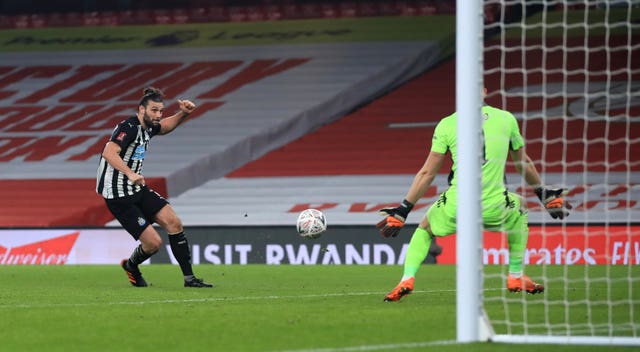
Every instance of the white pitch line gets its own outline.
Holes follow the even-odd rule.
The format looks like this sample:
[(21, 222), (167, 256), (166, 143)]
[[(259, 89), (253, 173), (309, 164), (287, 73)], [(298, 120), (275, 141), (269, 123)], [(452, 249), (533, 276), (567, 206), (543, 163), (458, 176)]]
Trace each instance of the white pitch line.
[[(378, 292), (355, 292), (351, 293), (337, 293), (319, 294), (299, 295), (277, 296), (279, 295), (257, 296), (233, 297), (214, 297), (191, 299), (177, 299), (165, 300), (143, 301), (98, 302), (76, 303), (46, 304), (28, 304), (6, 305), (0, 305), (0, 309), (24, 308), (22, 309), (41, 308), (72, 307), (101, 306), (134, 305), (159, 304), (188, 303), (222, 302), (229, 301), (260, 300), (302, 299), (335, 297), (354, 296), (381, 295), (381, 297), (386, 293)], [(432, 293), (455, 292), (452, 288), (451, 290), (437, 290), (413, 291), (413, 294)]]
[(341, 352), (364, 351), (389, 350), (396, 350), (406, 348), (417, 348), (433, 346), (456, 344), (458, 342), (451, 340), (444, 340), (442, 341), (409, 342), (405, 343), (386, 344), (378, 345), (369, 345), (353, 346), (330, 348), (307, 349), (272, 351), (275, 352)]

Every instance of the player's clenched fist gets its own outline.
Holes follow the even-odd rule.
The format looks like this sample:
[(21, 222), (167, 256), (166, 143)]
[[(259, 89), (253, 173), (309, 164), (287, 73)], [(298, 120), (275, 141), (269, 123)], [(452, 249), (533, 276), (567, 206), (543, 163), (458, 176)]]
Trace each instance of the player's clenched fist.
[(189, 100), (178, 100), (179, 107), (181, 111), (187, 114), (189, 114), (195, 110), (196, 106), (194, 103)]

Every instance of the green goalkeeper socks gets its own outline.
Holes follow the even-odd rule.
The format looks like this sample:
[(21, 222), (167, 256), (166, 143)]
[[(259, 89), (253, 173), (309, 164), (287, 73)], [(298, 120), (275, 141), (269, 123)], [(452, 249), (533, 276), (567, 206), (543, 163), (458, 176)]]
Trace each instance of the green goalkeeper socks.
[(415, 277), (415, 275), (428, 254), (428, 252), (432, 239), (425, 229), (418, 227), (413, 234), (408, 247), (405, 259), (404, 268), (404, 274), (402, 280), (405, 280), (410, 277)]
[(529, 231), (528, 226), (528, 219), (526, 215), (522, 215), (518, 219), (519, 223), (516, 223), (512, 230), (508, 232), (509, 258), (509, 273), (518, 275), (523, 273), (523, 259), (527, 244)]

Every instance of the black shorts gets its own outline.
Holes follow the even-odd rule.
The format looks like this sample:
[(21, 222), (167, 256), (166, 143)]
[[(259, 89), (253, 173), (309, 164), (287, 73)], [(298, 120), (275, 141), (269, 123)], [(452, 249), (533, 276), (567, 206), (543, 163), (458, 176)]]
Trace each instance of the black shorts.
[(132, 235), (137, 241), (141, 234), (147, 227), (155, 222), (155, 216), (165, 205), (169, 204), (167, 200), (154, 191), (149, 188), (144, 187), (141, 191), (132, 196), (112, 199), (104, 199), (108, 208), (125, 230)]

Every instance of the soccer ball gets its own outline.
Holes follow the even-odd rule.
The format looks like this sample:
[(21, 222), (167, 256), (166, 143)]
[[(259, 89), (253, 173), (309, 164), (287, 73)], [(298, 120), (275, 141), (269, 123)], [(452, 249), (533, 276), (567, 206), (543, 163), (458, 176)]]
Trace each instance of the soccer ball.
[(316, 209), (306, 209), (299, 214), (297, 221), (297, 230), (300, 236), (310, 239), (315, 239), (321, 236), (327, 229), (327, 224), (325, 215), (320, 211)]

